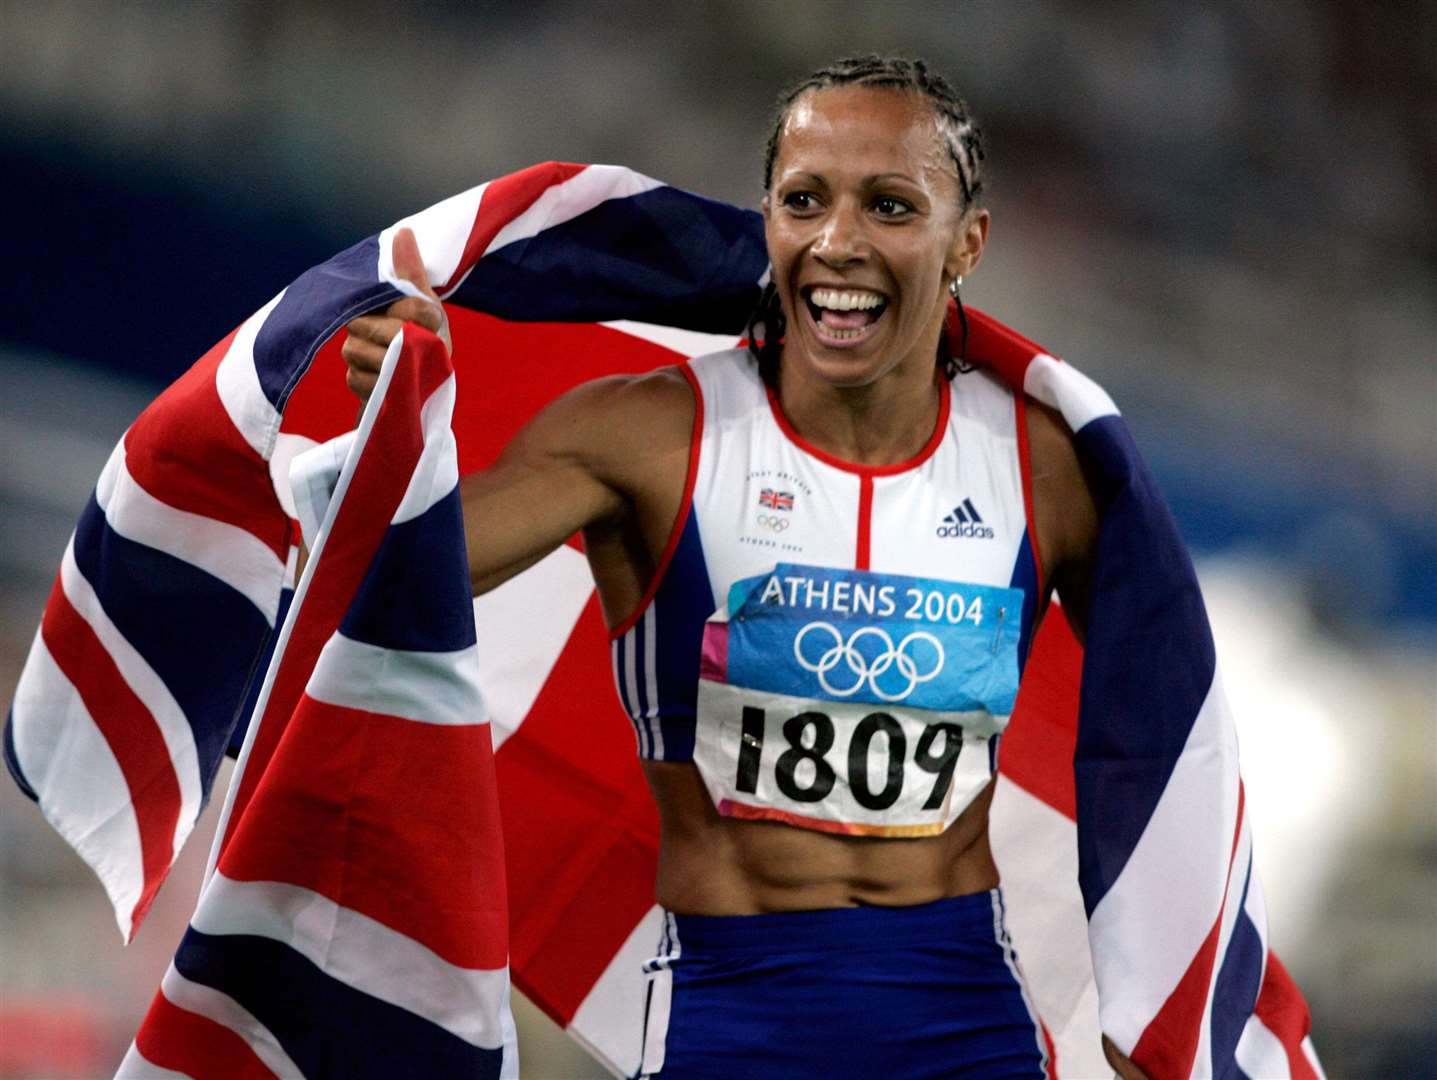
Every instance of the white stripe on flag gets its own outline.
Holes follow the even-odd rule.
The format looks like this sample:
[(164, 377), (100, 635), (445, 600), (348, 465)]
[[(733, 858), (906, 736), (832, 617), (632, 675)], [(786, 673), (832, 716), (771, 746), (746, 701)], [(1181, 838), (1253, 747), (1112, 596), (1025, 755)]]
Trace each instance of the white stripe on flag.
[(299, 522), (303, 543), (312, 550), (318, 542), (318, 534), (330, 506), (339, 478), (357, 440), (357, 431), (350, 430), (323, 443), (316, 444), (291, 458), (285, 476), (294, 518)]
[(634, 196), (664, 186), (659, 182), (623, 167), (608, 165), (590, 165), (571, 178), (548, 188), (522, 213), (510, 220), (495, 236), (483, 254), (487, 255), (516, 241), (533, 237), (551, 227), (572, 220), (606, 201)]
[(260, 383), (254, 357), (254, 345), (258, 332), (284, 295), (283, 290), (241, 325), (216, 371), (216, 387), (223, 407), (238, 431), (261, 458), (267, 460), (271, 454), (280, 423), (280, 415), (265, 395)]
[(279, 941), (305, 956), (327, 975), (370, 996), (411, 1011), (474, 1046), (491, 1049), (503, 1048), (505, 1033), (501, 1017), (509, 983), (508, 967), (490, 970), (464, 968), (448, 962), (418, 942), (361, 913), (339, 905), (317, 892), (280, 882), (237, 882), (217, 871), (206, 888), (190, 925), (198, 932), (215, 935), (256, 935)]
[(16, 756), (47, 820), (95, 870), (112, 902), (123, 940), (130, 940), (132, 912), (143, 890), (143, 867), (138, 825), (127, 785), (110, 746), (94, 723), (79, 694), (59, 668), (37, 631), (12, 704), (12, 733)]
[[(1254, 858), (1244, 910), (1258, 933), (1262, 958), (1262, 963), (1259, 978), (1259, 988), (1266, 976), (1268, 965), (1272, 957), (1265, 893), (1262, 885), (1258, 867)], [(1255, 846), (1255, 841), (1249, 838), (1249, 844)], [(1247, 812), (1251, 814), (1251, 804), (1249, 803)]]
[(1249, 1017), (1236, 1047), (1235, 1060), (1245, 1074), (1265, 1080), (1286, 1080), (1291, 1075), (1287, 1054), (1278, 1037), (1254, 1015)]
[(132, 1041), (115, 1074), (116, 1080), (196, 1080), (187, 1074), (160, 1067), (151, 1062), (140, 1053), (134, 1041)]
[(656, 904), (637, 923), (579, 1006), (565, 1031), (599, 1059), (630, 1077), (637, 1073), (641, 1058), (647, 978), (642, 965), (654, 956), (655, 942), (659, 941), (664, 931), (665, 912)]
[(173, 850), (176, 856), (200, 812), (202, 795), (197, 751), (192, 730), (180, 706), (159, 676), (114, 625), (103, 609), (99, 599), (75, 562), (72, 538), (62, 559), (60, 576), (64, 594), (79, 616), (87, 623), (117, 667), (126, 684), (150, 713), (164, 741), (179, 787), (180, 805)]
[(246, 530), (209, 517), (173, 508), (144, 489), (129, 473), (123, 438), (111, 455), (97, 483), (95, 495), (110, 527), (119, 535), (182, 560), (211, 575), (244, 595), (272, 626), (277, 614), (280, 589), (284, 574), (284, 563), (270, 547)]
[(1061, 412), (1070, 429), (1076, 432), (1093, 420), (1103, 416), (1118, 415), (1117, 405), (1101, 386), (1069, 365), (1047, 354), (1038, 354), (1028, 366), (1024, 379), (1024, 390), (1039, 401)]
[(270, 473), (276, 496), (285, 512), (291, 518), (298, 518), (290, 477), (290, 467), (293, 459), (318, 445), (315, 439), (292, 433), (280, 432), (276, 437), (274, 450), (269, 461)]
[(1122, 872), (1092, 913), (1089, 923), (1096, 979), (1102, 996), (1102, 1029), (1121, 1047), (1133, 1047), (1191, 964), (1220, 913), (1236, 822), (1239, 783), (1235, 735), (1219, 672), (1215, 676), (1167, 785)]
[[(595, 589), (585, 556), (564, 544), (532, 567), (474, 600), (474, 606), (480, 674), (495, 752), (516, 731), (532, 707)], [(593, 692), (602, 693), (602, 687), (593, 687)]]
[[(260, 1061), (278, 1077), (301, 1077), (303, 1073), (288, 1055), (272, 1032), (237, 1001), (220, 991), (187, 979), (171, 964), (162, 980), (160, 990), (169, 1001), (177, 1007), (207, 1018), (232, 1031), (242, 1039)], [(117, 1074), (116, 1080), (121, 1080), (122, 1074)]]
[(458, 268), (488, 184), (484, 183), (459, 193), (399, 221), (379, 234), (379, 251), (377, 274), (380, 279), (402, 288), (393, 266), (393, 237), (401, 228), (409, 228), (414, 232), (429, 280), (438, 288), (451, 279)]
[(418, 722), (452, 726), (473, 725), (487, 722), (479, 688), (478, 649), (474, 646), (451, 652), (410, 651), (385, 648), (353, 640), (337, 632), (326, 642), (305, 693), (318, 701), (363, 712), (383, 713)]
[(1046, 1022), (1064, 1076), (1103, 1075), (1109, 1068), (1095, 1033), (1098, 1027), (1096, 1001), (1083, 907), (1078, 885), (1078, 868), (1074, 821), (1019, 786), (1003, 773), (997, 778), (990, 814), (990, 839), (1006, 897), (1020, 897), (1005, 910), (1006, 927), (1019, 955), (1043, 960), (1025, 967), (1028, 989), (1038, 1014)]
[(459, 478), (457, 463), (457, 447), (451, 424), (455, 398), (455, 378), (452, 373), (430, 396), (421, 407), (420, 414), (424, 444), (405, 493), (391, 520), (391, 524), (399, 524), (418, 517), (456, 489)]
[[(1199, 1038), (1193, 1065), (1193, 1077), (1211, 1076), (1213, 1068), (1211, 1036), (1212, 1011), (1213, 999), (1223, 962), (1239, 917), (1243, 912), (1243, 888), (1248, 879), (1252, 853), (1252, 839), (1245, 808), (1242, 823), (1238, 826), (1239, 836), (1229, 873), (1227, 896), (1225, 900), (1213, 968), (1209, 976), (1207, 994), (1199, 1031)], [(1255, 880), (1255, 871), (1250, 877)]]
[(603, 323), (601, 325), (659, 345), (689, 359), (709, 353), (728, 350), (736, 347), (740, 339), (732, 335), (714, 334), (627, 320), (616, 320)]
[[(1271, 958), (1269, 948), (1265, 898), (1256, 866), (1254, 866), (1250, 878), (1246, 900), (1242, 908), (1255, 927), (1259, 937), (1262, 959), (1258, 980), (1259, 990), (1265, 978)], [(1243, 1032), (1239, 1039), (1240, 1048), (1249, 1027), (1262, 1024), (1255, 1014), (1249, 1014), (1244, 1022)], [(1261, 1038), (1260, 1033), (1253, 1038)]]

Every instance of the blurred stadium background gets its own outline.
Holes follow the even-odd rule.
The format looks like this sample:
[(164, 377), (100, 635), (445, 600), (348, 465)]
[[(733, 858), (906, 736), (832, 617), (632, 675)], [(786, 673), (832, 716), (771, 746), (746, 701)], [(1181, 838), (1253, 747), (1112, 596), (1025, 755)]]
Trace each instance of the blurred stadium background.
[[(0, 185), (4, 192), (6, 314), (0, 328), (0, 694), (9, 699), (67, 536), (116, 437), (159, 388), (302, 269), (411, 210), (537, 160), (612, 161), (737, 204), (757, 205), (762, 145), (776, 92), (817, 65), (847, 52), (896, 50), (925, 57), (957, 83), (985, 127), (994, 229), (986, 260), (964, 295), (1082, 366), (1115, 394), (1159, 474), (1199, 563), (1240, 728), (1275, 941), (1311, 1000), (1316, 1044), (1332, 1076), (1437, 1076), (1437, 4), (1286, 0), (1146, 3), (691, 0), (682, 5), (534, 0), (524, 3), (220, 3), (0, 2)], [(189, 915), (208, 839), (197, 837), (135, 946), (122, 950), (98, 885), (9, 782), (0, 782), (0, 1077), (109, 1076), (144, 1011)], [(526, 1076), (602, 1075), (521, 1005)]]

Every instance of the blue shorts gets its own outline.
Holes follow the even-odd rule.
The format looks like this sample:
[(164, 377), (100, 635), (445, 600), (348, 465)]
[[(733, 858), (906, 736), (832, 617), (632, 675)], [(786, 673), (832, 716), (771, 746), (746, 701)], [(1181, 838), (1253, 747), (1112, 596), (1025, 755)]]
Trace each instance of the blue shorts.
[(1041, 1031), (1022, 984), (1016, 956), (1004, 927), (1001, 894), (995, 890), (907, 908), (864, 907), (732, 917), (667, 915), (659, 955), (644, 967), (649, 974), (642, 1075), (723, 1080), (805, 1078), (1045, 1077), (1048, 1058)]

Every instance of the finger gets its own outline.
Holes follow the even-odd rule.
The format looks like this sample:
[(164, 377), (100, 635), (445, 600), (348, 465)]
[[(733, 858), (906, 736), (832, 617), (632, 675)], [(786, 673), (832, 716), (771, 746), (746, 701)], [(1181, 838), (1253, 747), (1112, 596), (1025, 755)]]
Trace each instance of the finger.
[(406, 227), (398, 230), (394, 236), (392, 255), (395, 272), (398, 277), (411, 283), (423, 293), (437, 302), (438, 298), (430, 284), (417, 241), (412, 229)]
[(363, 402), (368, 400), (377, 384), (378, 375), (362, 372), (358, 372), (351, 367), (346, 374), (346, 383), (349, 390)]
[(432, 331), (438, 331), (443, 319), (443, 309), (438, 303), (425, 299), (406, 297), (390, 305), (385, 310), (385, 314), (388, 318), (401, 321), (412, 321)]
[[(356, 317), (347, 324), (347, 329), (350, 336), (386, 347), (403, 326), (405, 316), (390, 317), (387, 312), (383, 314)], [(415, 301), (415, 303), (430, 306), (424, 301)]]
[(386, 347), (352, 337), (346, 339), (341, 348), (341, 354), (350, 372), (358, 372), (377, 373), (382, 367), (383, 359), (387, 351)]

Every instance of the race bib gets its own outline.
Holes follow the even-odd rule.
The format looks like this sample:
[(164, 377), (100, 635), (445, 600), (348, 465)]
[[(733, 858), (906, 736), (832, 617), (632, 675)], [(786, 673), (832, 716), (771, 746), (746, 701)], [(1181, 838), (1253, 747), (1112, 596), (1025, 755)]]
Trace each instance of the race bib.
[(897, 575), (780, 563), (772, 572), (737, 582), (705, 628), (694, 760), (721, 815), (782, 821), (807, 828), (855, 835), (916, 836), (942, 832), (991, 778), (989, 742), (1004, 727), (1017, 694), (1022, 590)]

